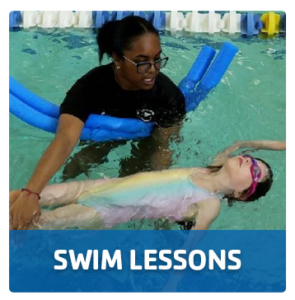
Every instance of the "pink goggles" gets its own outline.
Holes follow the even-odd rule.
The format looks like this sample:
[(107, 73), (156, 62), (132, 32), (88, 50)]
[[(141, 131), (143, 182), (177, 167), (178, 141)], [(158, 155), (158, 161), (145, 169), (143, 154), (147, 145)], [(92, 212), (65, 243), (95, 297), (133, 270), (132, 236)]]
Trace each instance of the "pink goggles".
[(248, 198), (254, 193), (255, 193), (258, 182), (262, 174), (262, 172), (259, 166), (258, 165), (257, 160), (255, 160), (252, 156), (248, 155), (243, 155), (244, 158), (250, 158), (252, 162), (252, 164), (250, 168), (251, 174), (253, 181), (251, 185), (247, 194), (247, 198)]

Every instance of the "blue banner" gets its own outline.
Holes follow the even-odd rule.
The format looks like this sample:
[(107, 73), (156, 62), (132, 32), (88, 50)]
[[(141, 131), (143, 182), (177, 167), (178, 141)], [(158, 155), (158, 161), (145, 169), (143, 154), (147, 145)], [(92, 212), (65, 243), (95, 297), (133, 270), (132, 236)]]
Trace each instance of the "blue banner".
[(17, 292), (284, 292), (286, 288), (286, 231), (192, 231), (188, 232), (171, 230), (147, 231), (76, 231), (10, 231), (10, 292)]

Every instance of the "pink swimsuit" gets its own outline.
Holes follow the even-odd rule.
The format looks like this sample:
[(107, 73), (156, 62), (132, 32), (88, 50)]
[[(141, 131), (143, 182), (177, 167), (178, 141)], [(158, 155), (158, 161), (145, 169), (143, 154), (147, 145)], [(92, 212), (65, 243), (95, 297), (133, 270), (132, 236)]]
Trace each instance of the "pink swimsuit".
[(159, 172), (153, 172), (141, 173), (131, 176), (123, 178), (113, 179), (98, 180), (96, 186), (80, 195), (77, 203), (83, 205), (93, 208), (99, 212), (106, 227), (111, 227), (116, 224), (126, 222), (135, 219), (154, 219), (167, 218), (172, 221), (180, 221), (191, 205), (197, 202), (210, 198), (219, 198), (223, 195), (213, 194), (208, 191), (193, 184), (191, 180), (192, 170), (188, 169), (177, 169)]

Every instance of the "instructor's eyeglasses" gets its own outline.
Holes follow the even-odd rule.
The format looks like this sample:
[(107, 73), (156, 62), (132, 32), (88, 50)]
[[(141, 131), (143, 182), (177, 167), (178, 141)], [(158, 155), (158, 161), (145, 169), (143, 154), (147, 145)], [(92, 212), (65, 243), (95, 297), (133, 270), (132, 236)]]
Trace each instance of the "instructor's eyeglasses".
[(151, 68), (153, 64), (156, 70), (159, 70), (165, 67), (169, 59), (169, 57), (166, 57), (155, 60), (153, 63), (149, 62), (141, 62), (137, 63), (131, 60), (124, 56), (122, 57), (137, 67), (137, 73), (142, 74), (148, 72)]

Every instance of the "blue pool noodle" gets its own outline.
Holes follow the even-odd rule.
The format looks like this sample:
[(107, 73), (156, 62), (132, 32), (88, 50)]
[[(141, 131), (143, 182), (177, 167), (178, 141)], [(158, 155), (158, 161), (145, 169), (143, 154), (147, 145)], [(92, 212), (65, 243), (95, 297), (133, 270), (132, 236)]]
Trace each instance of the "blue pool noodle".
[[(187, 102), (188, 98), (188, 94), (192, 91), (193, 91), (196, 85), (201, 79), (204, 75), (210, 64), (215, 55), (216, 51), (212, 48), (208, 46), (203, 46), (200, 52), (191, 68), (186, 77), (184, 77), (181, 81), (178, 86), (181, 90), (185, 97)], [(192, 106), (188, 103), (186, 103), (186, 108), (190, 107)], [(196, 107), (192, 108), (193, 109)]]
[[(45, 116), (48, 116), (55, 119), (59, 119), (59, 106), (56, 105), (36, 95), (27, 89), (10, 76), (9, 77), (9, 91), (11, 95), (13, 95), (18, 99), (24, 103), (29, 107), (39, 112)], [(150, 132), (152, 125), (148, 124), (136, 119), (126, 119), (111, 117), (100, 115), (91, 115), (85, 123), (85, 127), (90, 128), (105, 128), (109, 130), (113, 130), (126, 131), (131, 133), (140, 132)]]
[(17, 117), (30, 125), (44, 130), (50, 132), (55, 133), (57, 127), (58, 121), (57, 119), (45, 115), (24, 103), (14, 95), (10, 93), (9, 96), (9, 109), (10, 113), (11, 113)]
[(238, 51), (237, 47), (227, 42), (225, 42), (221, 48), (217, 56), (211, 65), (203, 78), (200, 83), (198, 87), (198, 89), (205, 89), (210, 91), (211, 89), (215, 88), (220, 81), (222, 77), (226, 71), (228, 67), (235, 55)]
[[(58, 106), (43, 99), (34, 94), (20, 84), (10, 76), (10, 112), (22, 120), (30, 125), (44, 130), (50, 132), (55, 133), (57, 127), (59, 115), (59, 108)], [(81, 139), (91, 139), (94, 141), (118, 140), (142, 137), (148, 136), (153, 127), (153, 123), (145, 123), (136, 119), (126, 119), (111, 117), (100, 115), (90, 115), (85, 124)]]
[(13, 78), (14, 77), (9, 76), (9, 92), (27, 105), (47, 116), (55, 118), (58, 118), (59, 112), (59, 107), (51, 102), (47, 101), (40, 97), (36, 95), (32, 92), (23, 86)]
[(198, 106), (201, 101), (205, 99), (205, 98), (213, 88), (215, 88), (220, 81), (238, 50), (237, 47), (227, 42), (225, 42), (221, 48), (217, 56), (212, 63), (208, 69), (206, 73), (197, 87), (195, 91), (191, 91), (186, 94), (186, 108), (187, 112), (194, 110)]
[[(48, 132), (55, 133), (57, 129), (58, 123), (58, 119), (45, 115), (24, 103), (12, 94), (8, 93), (8, 111), (23, 121), (32, 126), (43, 130)], [(89, 128), (85, 126), (81, 136), (81, 140), (91, 140), (95, 142), (103, 142), (111, 140), (128, 140), (136, 138), (141, 138), (149, 136), (150, 133), (147, 130), (137, 131), (135, 135), (134, 132), (120, 131), (113, 131), (117, 128), (113, 128), (105, 129), (108, 127), (99, 126), (95, 128)], [(116, 123), (115, 122), (116, 118), (112, 118), (112, 124)], [(135, 120), (131, 120), (132, 123)]]
[[(199, 102), (205, 98), (212, 88), (218, 84), (238, 49), (229, 43), (225, 43), (216, 58), (209, 68), (204, 77), (204, 75), (215, 54), (215, 50), (207, 46), (203, 47), (188, 74), (181, 82), (179, 86), (185, 96), (186, 100), (187, 111), (193, 110), (198, 106)], [(59, 107), (56, 105), (45, 100), (31, 92), (15, 80), (10, 76), (9, 80), (10, 84), (9, 88), (10, 96), (10, 112), (27, 123), (38, 128), (54, 133), (56, 132), (59, 115)], [(147, 123), (137, 119), (126, 119), (100, 115), (91, 115), (86, 122), (81, 136), (81, 140), (105, 141), (110, 140), (120, 140), (141, 138), (149, 135), (154, 125), (153, 122)], [(199, 81), (203, 76), (203, 78), (195, 91), (194, 88)]]

